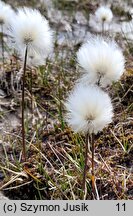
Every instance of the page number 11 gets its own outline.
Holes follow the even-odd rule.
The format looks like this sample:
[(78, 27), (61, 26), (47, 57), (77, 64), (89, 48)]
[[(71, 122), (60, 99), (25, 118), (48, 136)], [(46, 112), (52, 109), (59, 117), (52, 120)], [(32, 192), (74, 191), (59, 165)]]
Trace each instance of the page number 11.
[(117, 210), (120, 211), (126, 211), (126, 204), (125, 203), (121, 204), (122, 203), (117, 203), (116, 206), (117, 206)]

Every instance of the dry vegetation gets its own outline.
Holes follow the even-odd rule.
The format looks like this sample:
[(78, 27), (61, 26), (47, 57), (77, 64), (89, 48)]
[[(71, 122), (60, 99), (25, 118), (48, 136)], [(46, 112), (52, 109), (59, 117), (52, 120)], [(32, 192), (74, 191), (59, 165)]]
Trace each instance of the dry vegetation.
[[(55, 42), (55, 52), (54, 61), (47, 60), (46, 65), (39, 68), (32, 68), (34, 82), (33, 83), (34, 107), (34, 118), (30, 112), (30, 100), (31, 96), (30, 91), (30, 74), (31, 68), (27, 68), (26, 83), (26, 91), (25, 104), (26, 116), (25, 120), (26, 132), (27, 162), (22, 164), (21, 159), (22, 153), (21, 138), (21, 125), (11, 130), (13, 131), (6, 130), (2, 131), (0, 137), (0, 186), (2, 191), (11, 199), (80, 199), (82, 195), (81, 187), (82, 181), (82, 175), (84, 164), (84, 136), (78, 134), (74, 134), (64, 121), (65, 112), (63, 104), (66, 97), (73, 86), (74, 81), (79, 75), (79, 71), (75, 60), (75, 56), (78, 46), (73, 49), (66, 47), (62, 47)], [(133, 110), (132, 97), (133, 66), (132, 61), (133, 58), (128, 46), (127, 41), (120, 41), (121, 44), (124, 43), (124, 49), (127, 59), (126, 70), (120, 82), (115, 83), (113, 86), (107, 89), (113, 101), (115, 115), (112, 124), (101, 133), (97, 135), (95, 142), (95, 169), (97, 192), (97, 199), (133, 199), (133, 154), (132, 131), (133, 124), (132, 117)], [(0, 121), (14, 121), (7, 118), (8, 116), (17, 115), (20, 121), (21, 89), (21, 80), (17, 81), (16, 77), (21, 67), (20, 61), (16, 56), (12, 56), (12, 62), (8, 60), (4, 67), (4, 72), (1, 76), (0, 86), (6, 96), (3, 96), (6, 102), (1, 105), (0, 116)], [(91, 199), (91, 151), (88, 155), (87, 192), (87, 199)], [(96, 7), (96, 3), (86, 3), (89, 1), (81, 1), (85, 3), (77, 5), (76, 10), (91, 10)], [(59, 7), (68, 8), (67, 0), (65, 5), (59, 4)], [(72, 6), (73, 10), (75, 9), (73, 1)], [(67, 59), (62, 57), (66, 54)], [(0, 66), (2, 71), (2, 64)], [(13, 84), (11, 81), (13, 77)]]

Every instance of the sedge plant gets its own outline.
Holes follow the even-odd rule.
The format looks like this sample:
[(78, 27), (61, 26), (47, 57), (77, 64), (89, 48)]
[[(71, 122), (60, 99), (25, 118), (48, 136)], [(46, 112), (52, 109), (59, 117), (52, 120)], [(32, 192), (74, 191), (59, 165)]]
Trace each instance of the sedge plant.
[(111, 9), (109, 7), (105, 6), (102, 6), (98, 7), (98, 8), (95, 12), (95, 19), (101, 24), (102, 28), (102, 32), (104, 35), (105, 31), (105, 27), (106, 23), (108, 26), (111, 22), (113, 18), (113, 14)]
[(122, 51), (114, 41), (98, 36), (92, 35), (86, 43), (82, 45), (77, 54), (77, 60), (81, 68), (83, 69), (82, 74), (73, 90), (70, 94), (68, 98), (66, 103), (66, 107), (67, 111), (66, 120), (71, 128), (76, 132), (84, 133), (86, 137), (85, 158), (85, 162), (83, 176), (82, 188), (83, 194), (83, 198), (85, 198), (86, 190), (86, 177), (87, 171), (88, 149), (88, 142), (90, 142), (92, 153), (92, 190), (94, 195), (95, 189), (94, 158), (94, 152), (95, 148), (94, 143), (94, 135), (101, 131), (105, 127), (112, 121), (113, 113), (113, 109), (110, 97), (105, 91), (105, 88), (110, 85), (115, 81), (119, 80), (124, 71), (124, 67), (125, 61)]
[[(22, 93), (22, 138), (23, 158), (25, 162), (26, 160), (26, 154), (25, 135), (24, 114), (24, 103), (25, 83), (25, 79), (26, 67), (28, 63), (28, 62), (33, 63), (34, 61), (34, 65), (38, 64), (36, 60), (38, 59), (38, 62), (42, 62), (44, 58), (45, 57), (49, 55), (53, 47), (53, 35), (48, 23), (47, 19), (43, 16), (41, 14), (38, 10), (24, 7), (25, 8), (19, 8), (17, 11), (15, 19), (12, 20), (12, 24), (11, 29), (12, 35), (15, 41), (16, 48), (17, 48), (21, 55), (23, 60), (23, 72)], [(32, 74), (31, 76), (31, 81), (32, 79)]]
[(72, 93), (70, 94), (66, 103), (66, 107), (68, 111), (67, 116), (67, 121), (70, 127), (76, 132), (82, 133), (85, 134), (86, 138), (85, 151), (85, 162), (83, 176), (82, 188), (84, 196), (85, 198), (86, 190), (86, 186), (85, 188), (86, 182), (87, 165), (88, 151), (88, 142), (91, 143), (92, 151), (92, 189), (94, 193), (94, 135), (98, 133), (100, 131), (111, 122), (113, 114), (113, 110), (110, 98), (107, 93), (106, 93), (97, 86), (96, 85), (84, 86), (83, 84), (79, 84), (77, 85), (76, 85)]

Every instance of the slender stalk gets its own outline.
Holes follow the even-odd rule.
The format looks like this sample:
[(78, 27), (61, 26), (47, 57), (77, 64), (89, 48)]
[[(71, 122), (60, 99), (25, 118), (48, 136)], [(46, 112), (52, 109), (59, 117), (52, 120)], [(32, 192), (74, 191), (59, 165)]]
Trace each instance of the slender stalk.
[(2, 52), (2, 56), (3, 68), (4, 66), (4, 37), (3, 39), (4, 33), (3, 28), (3, 24), (1, 24), (1, 40)]
[(32, 93), (33, 81), (32, 70), (31, 68), (30, 75), (30, 86), (31, 90), (30, 88), (31, 94), (31, 108), (32, 118), (33, 116), (33, 91)]
[(98, 76), (99, 74), (97, 85), (100, 86), (100, 82), (102, 77), (102, 74), (99, 73)]
[(22, 158), (25, 162), (26, 160), (26, 152), (25, 137), (25, 132), (24, 117), (24, 96), (25, 90), (24, 92), (25, 86), (25, 80), (26, 66), (27, 60), (28, 46), (26, 46), (25, 53), (24, 63), (23, 72), (23, 76), (22, 91), (22, 149), (23, 147), (22, 152)]
[(83, 199), (85, 198), (86, 185), (86, 181), (87, 167), (88, 153), (88, 145), (89, 135), (87, 132), (86, 136), (85, 151), (85, 162), (84, 166), (83, 179), (82, 185)]
[(94, 167), (94, 149), (95, 151), (94, 142), (94, 134), (91, 135), (91, 139), (92, 153), (92, 162), (91, 160), (92, 164), (92, 190), (94, 196), (95, 193), (95, 180)]

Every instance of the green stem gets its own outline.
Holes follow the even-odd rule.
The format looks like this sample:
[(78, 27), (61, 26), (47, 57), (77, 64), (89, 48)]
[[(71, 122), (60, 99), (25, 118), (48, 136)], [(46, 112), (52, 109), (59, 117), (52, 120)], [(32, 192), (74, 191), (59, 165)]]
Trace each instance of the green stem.
[(30, 79), (31, 93), (31, 107), (32, 119), (33, 117), (33, 94), (32, 90), (33, 82), (32, 69), (31, 68)]

